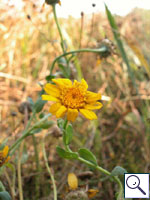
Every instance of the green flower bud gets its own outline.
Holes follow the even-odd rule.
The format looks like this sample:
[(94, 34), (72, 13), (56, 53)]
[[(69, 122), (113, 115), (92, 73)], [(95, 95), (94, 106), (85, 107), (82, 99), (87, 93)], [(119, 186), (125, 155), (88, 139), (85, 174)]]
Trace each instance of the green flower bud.
[(102, 52), (99, 53), (101, 59), (102, 58), (106, 58), (112, 55), (113, 54), (117, 54), (115, 52), (116, 48), (112, 41), (110, 41), (110, 40), (106, 38), (102, 40), (97, 46), (97, 47), (101, 49), (101, 48), (105, 47), (106, 49), (106, 51)]

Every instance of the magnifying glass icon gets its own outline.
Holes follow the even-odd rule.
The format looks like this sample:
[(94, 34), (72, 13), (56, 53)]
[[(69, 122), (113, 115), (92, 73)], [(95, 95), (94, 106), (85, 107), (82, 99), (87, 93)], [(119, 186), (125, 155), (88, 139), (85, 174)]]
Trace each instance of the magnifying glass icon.
[(132, 189), (136, 189), (136, 188), (140, 190), (142, 194), (143, 193), (145, 196), (146, 194), (142, 189), (140, 186), (140, 180), (138, 176), (134, 175), (130, 175), (126, 180), (126, 184), (128, 188)]

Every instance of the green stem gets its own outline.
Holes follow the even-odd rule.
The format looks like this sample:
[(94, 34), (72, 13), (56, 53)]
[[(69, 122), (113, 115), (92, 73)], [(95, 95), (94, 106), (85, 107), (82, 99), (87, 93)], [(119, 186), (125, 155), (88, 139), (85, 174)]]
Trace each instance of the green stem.
[[(53, 4), (52, 7), (53, 7), (53, 11), (55, 22), (56, 23), (59, 34), (60, 35), (61, 43), (60, 43), (62, 48), (63, 54), (66, 53), (64, 43), (63, 35), (62, 34), (61, 27), (60, 27), (56, 12), (56, 4)], [(70, 72), (69, 63), (68, 59), (65, 57), (65, 58), (67, 65), (67, 69), (70, 77)]]
[(74, 60), (74, 62), (77, 72), (77, 77), (78, 81), (82, 81), (81, 80), (83, 77), (83, 75), (80, 63), (79, 58), (78, 60), (77, 55)]
[(99, 53), (103, 53), (107, 51), (107, 47), (103, 47), (99, 49), (91, 49), (85, 48), (87, 49), (81, 49), (68, 52), (66, 52), (61, 55), (57, 57), (56, 57), (51, 66), (50, 73), (51, 76), (55, 65), (55, 64), (60, 58), (71, 54), (83, 52), (88, 52)]
[(23, 132), (21, 137), (10, 147), (9, 152), (11, 152), (24, 138), (28, 136), (29, 132), (28, 128), (30, 127), (32, 121), (35, 116), (35, 112), (34, 111), (28, 122), (26, 128), (25, 126), (25, 130)]
[(63, 129), (66, 130), (68, 122), (67, 118), (64, 123)]
[(48, 160), (46, 154), (44, 142), (44, 139), (42, 145), (43, 150), (43, 154), (45, 162), (46, 167), (50, 176), (53, 186), (54, 198), (54, 200), (57, 200), (57, 191), (54, 177), (48, 164)]
[(35, 116), (36, 112), (33, 112), (29, 120), (25, 129), (25, 131), (28, 130), (31, 124), (31, 123)]
[[(36, 138), (33, 134), (32, 136), (33, 142), (35, 155), (36, 167), (38, 173), (40, 172), (40, 169), (39, 158), (37, 145)], [(40, 175), (39, 174), (37, 175), (36, 179), (36, 183), (35, 187), (36, 193), (36, 199), (40, 198), (39, 197), (39, 195), (40, 189), (39, 191), (40, 187)]]
[[(93, 163), (87, 160), (86, 160), (83, 158), (79, 156), (78, 156), (77, 160), (78, 160), (83, 163), (95, 169), (96, 169), (102, 173), (103, 173), (108, 176), (112, 177), (113, 180), (118, 184), (119, 188), (119, 194), (117, 200), (121, 200), (122, 199), (123, 189), (122, 184), (120, 180), (117, 176), (111, 176), (111, 173), (105, 169), (104, 169), (101, 167), (97, 165), (96, 165)], [(63, 138), (65, 137), (67, 125), (68, 121), (66, 120), (64, 124)], [(71, 152), (73, 151), (69, 148), (69, 145), (66, 145), (65, 142), (63, 142), (65, 147), (66, 151)]]
[[(79, 156), (78, 159), (80, 161), (92, 167), (93, 167), (99, 171), (109, 176), (112, 174), (108, 171), (99, 166), (97, 166), (91, 162), (90, 162)], [(64, 128), (63, 135), (63, 137), (66, 133), (66, 131), (68, 120), (65, 120), (63, 130)], [(69, 147), (69, 145), (66, 145), (64, 142), (65, 147), (67, 151), (72, 152)]]
[(63, 130), (63, 142), (65, 146), (65, 148), (67, 151), (71, 151), (69, 147), (70, 146), (65, 143), (66, 139), (66, 130), (68, 122), (67, 118), (64, 123)]
[(65, 52), (64, 41), (63, 36), (61, 31), (61, 27), (60, 27), (56, 13), (56, 5), (54, 4), (52, 5), (54, 17), (57, 27), (61, 40), (61, 46), (62, 48), (64, 54)]
[(9, 154), (13, 149), (13, 153), (12, 151), (11, 156), (15, 151), (15, 150), (17, 147), (22, 141), (24, 139), (28, 136), (29, 136), (31, 131), (36, 128), (40, 126), (39, 125), (43, 123), (43, 121), (44, 121), (50, 116), (52, 115), (50, 114), (49, 114), (44, 117), (38, 122), (34, 124), (31, 128), (27, 130), (27, 127), (28, 129), (30, 125), (32, 120), (35, 116), (35, 113), (33, 113), (28, 123), (26, 128), (23, 132), (22, 136), (19, 138), (18, 139), (10, 148), (9, 150)]
[[(28, 136), (29, 132), (30, 131), (25, 132), (14, 144), (10, 147), (9, 151), (10, 153), (13, 149), (17, 149), (16, 148), (22, 141), (24, 139)], [(14, 152), (14, 151), (10, 154), (11, 156)]]
[(37, 145), (36, 138), (33, 134), (32, 136), (33, 142), (34, 147), (35, 157), (37, 169), (38, 173), (40, 171), (39, 158), (38, 154), (38, 150)]
[[(103, 173), (109, 176), (111, 175), (111, 173), (105, 169), (102, 168), (102, 167), (94, 165), (94, 164), (80, 157), (78, 157), (78, 160), (87, 165), (92, 167), (96, 169), (102, 173)], [(113, 180), (118, 184), (119, 188), (119, 195), (120, 195), (118, 199), (119, 200), (121, 199), (121, 195), (123, 194), (123, 189), (122, 184), (120, 180), (117, 176), (112, 176)]]
[[(6, 169), (5, 169), (4, 173), (7, 181), (7, 180), (9, 187), (10, 188), (11, 196), (12, 196), (12, 200), (15, 200), (15, 196), (17, 195), (15, 194), (15, 188), (14, 188), (14, 185), (13, 185), (12, 180)], [(5, 190), (5, 188), (3, 188), (3, 190)], [(2, 188), (1, 188), (2, 189)]]
[(24, 142), (23, 142), (20, 147), (18, 154), (18, 161), (17, 165), (18, 173), (18, 181), (19, 195), (20, 200), (23, 200), (24, 199), (23, 196), (22, 179), (21, 174), (21, 162), (22, 154), (23, 150)]

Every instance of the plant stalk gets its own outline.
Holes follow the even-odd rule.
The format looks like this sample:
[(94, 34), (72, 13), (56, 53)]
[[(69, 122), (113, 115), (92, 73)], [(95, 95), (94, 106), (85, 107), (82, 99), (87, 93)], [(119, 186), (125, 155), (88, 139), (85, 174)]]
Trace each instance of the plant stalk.
[(16, 140), (16, 142), (10, 147), (9, 152), (11, 156), (15, 151), (17, 147), (22, 141), (24, 139), (28, 136), (30, 136), (30, 132), (35, 128), (39, 126), (40, 124), (41, 123), (48, 118), (51, 114), (49, 114), (44, 117), (38, 122), (33, 125), (30, 129), (26, 129), (29, 128), (30, 125), (33, 118), (34, 118), (35, 114), (34, 112), (33, 114), (28, 122), (27, 127), (23, 132), (22, 136)]
[(44, 142), (44, 138), (42, 144), (43, 154), (44, 158), (46, 167), (51, 179), (53, 187), (54, 196), (54, 200), (57, 200), (57, 191), (54, 177), (48, 164), (48, 160), (46, 154)]
[(33, 134), (32, 137), (34, 148), (35, 157), (36, 167), (38, 174), (36, 177), (36, 182), (35, 186), (36, 194), (36, 199), (40, 198), (39, 197), (40, 187), (40, 173), (39, 175), (40, 169), (39, 158), (37, 145), (36, 138)]
[(53, 11), (55, 22), (57, 26), (58, 31), (60, 36), (61, 42), (61, 46), (64, 54), (65, 52), (64, 41), (63, 36), (61, 30), (61, 28), (59, 24), (56, 12), (56, 5), (54, 4), (52, 5)]
[(89, 52), (98, 53), (102, 53), (107, 51), (107, 47), (103, 47), (99, 49), (87, 49), (89, 48), (83, 49), (75, 50), (68, 52), (66, 52), (61, 55), (57, 57), (56, 57), (51, 66), (50, 70), (50, 74), (51, 76), (56, 62), (62, 57), (72, 54), (83, 52)]
[[(111, 176), (111, 173), (105, 169), (104, 169), (101, 167), (97, 165), (96, 165), (93, 163), (87, 160), (86, 160), (83, 158), (79, 156), (78, 156), (77, 160), (78, 160), (83, 163), (97, 170), (102, 173), (103, 173), (108, 176), (112, 177), (113, 180), (118, 184), (119, 188), (119, 194), (117, 200), (122, 200), (123, 189), (122, 184), (120, 180), (117, 176)], [(63, 137), (64, 137), (66, 133), (65, 133), (67, 126), (68, 121), (66, 120), (64, 124), (64, 126)], [(69, 148), (69, 145), (66, 145), (64, 142), (64, 144), (66, 151), (71, 152), (73, 151)]]
[(23, 196), (22, 179), (21, 174), (21, 162), (22, 154), (23, 150), (24, 142), (23, 142), (20, 147), (19, 149), (18, 156), (18, 161), (17, 165), (18, 173), (18, 181), (19, 195), (19, 199), (22, 200), (24, 199)]

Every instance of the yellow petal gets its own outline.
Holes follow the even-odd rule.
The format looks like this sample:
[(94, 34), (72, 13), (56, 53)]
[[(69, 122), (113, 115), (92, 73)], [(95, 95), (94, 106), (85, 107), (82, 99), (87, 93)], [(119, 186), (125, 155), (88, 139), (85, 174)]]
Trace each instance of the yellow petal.
[(78, 185), (78, 180), (75, 174), (73, 173), (69, 173), (68, 176), (68, 183), (69, 187), (73, 190), (77, 189)]
[(78, 114), (78, 110), (76, 109), (71, 109), (69, 108), (67, 112), (67, 120), (72, 121), (72, 122), (75, 121), (76, 117), (77, 119)]
[(98, 102), (94, 103), (96, 104), (87, 104), (83, 107), (86, 109), (90, 110), (99, 109), (103, 106), (102, 103)]
[(67, 110), (68, 109), (64, 106), (61, 106), (56, 113), (56, 117), (59, 118), (63, 117)]
[(79, 82), (76, 80), (74, 80), (73, 85), (75, 88), (79, 88), (78, 87), (82, 89), (83, 91), (87, 91), (88, 86), (86, 81), (83, 79), (82, 78), (81, 82)]
[(6, 145), (3, 150), (3, 156), (4, 158), (7, 157), (9, 149), (8, 145), (7, 147)]
[(10, 160), (10, 156), (8, 156), (6, 160), (5, 159), (4, 164), (8, 162)]
[(63, 86), (68, 86), (66, 87), (71, 86), (72, 86), (72, 81), (68, 79), (60, 78), (56, 79), (52, 79), (52, 80), (56, 85), (60, 87)]
[(58, 110), (61, 106), (61, 104), (59, 103), (55, 103), (53, 104), (52, 104), (49, 111), (50, 111), (50, 114), (51, 112), (54, 116)]
[(81, 83), (85, 89), (86, 91), (88, 89), (88, 85), (86, 81), (83, 79), (82, 78)]
[(93, 102), (101, 99), (101, 94), (99, 93), (95, 93), (88, 91), (86, 95), (86, 99), (87, 97), (86, 102), (88, 103), (92, 103)]
[(99, 57), (96, 62), (96, 67), (97, 67), (101, 64), (101, 60), (102, 61)]
[(60, 102), (58, 101), (60, 100), (52, 96), (48, 95), (42, 95), (42, 100), (52, 101), (56, 102)]
[(55, 97), (59, 97), (60, 95), (60, 90), (56, 87), (58, 86), (48, 83), (44, 86), (44, 88), (45, 92), (50, 95)]
[(98, 192), (100, 191), (96, 189), (90, 189), (86, 192), (88, 192), (88, 196), (89, 198), (93, 198), (97, 193)]
[(92, 120), (97, 119), (97, 118), (96, 114), (92, 111), (85, 109), (81, 109), (79, 110), (83, 116), (90, 120)]

